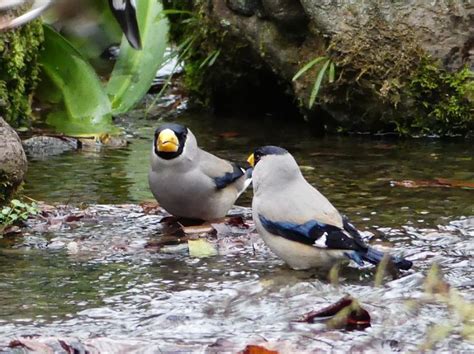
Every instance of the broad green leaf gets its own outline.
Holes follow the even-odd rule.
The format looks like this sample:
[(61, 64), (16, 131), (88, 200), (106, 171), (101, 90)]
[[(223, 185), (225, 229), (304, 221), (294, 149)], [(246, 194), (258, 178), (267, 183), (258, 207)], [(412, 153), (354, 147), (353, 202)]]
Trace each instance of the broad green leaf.
[(112, 105), (113, 114), (118, 114), (127, 112), (146, 94), (162, 62), (164, 53), (167, 43), (168, 22), (163, 16), (159, 16), (162, 10), (162, 4), (156, 0), (137, 0), (137, 15), (142, 41), (143, 50), (136, 50), (130, 47), (125, 38), (122, 39), (120, 50), (120, 55), (115, 65), (109, 81), (107, 85), (107, 93), (109, 94)]
[(322, 67), (319, 72), (317, 78), (315, 82), (310, 96), (309, 107), (310, 108), (313, 106), (317, 96), (325, 73), (330, 62), (330, 60), (327, 60)]
[(47, 122), (60, 132), (73, 136), (102, 134), (119, 132), (117, 128), (112, 124), (112, 120), (110, 103), (98, 77), (89, 63), (85, 61), (81, 54), (63, 37), (50, 27), (44, 25), (44, 49), (40, 55), (39, 61), (42, 67), (42, 75), (56, 87), (43, 86), (43, 90), (47, 89), (59, 91), (63, 103), (56, 106), (57, 110), (48, 115)]
[(327, 58), (324, 56), (320, 56), (322, 57), (318, 57), (312, 60), (303, 66), (295, 75), (292, 79), (292, 81), (294, 81), (298, 79), (298, 78), (312, 67)]

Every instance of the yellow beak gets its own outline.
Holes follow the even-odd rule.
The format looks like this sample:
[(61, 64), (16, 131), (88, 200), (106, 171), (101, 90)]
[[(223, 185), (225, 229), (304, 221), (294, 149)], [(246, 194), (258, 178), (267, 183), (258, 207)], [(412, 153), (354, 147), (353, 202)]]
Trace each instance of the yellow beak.
[(254, 161), (255, 163), (254, 155), (253, 153), (248, 157), (247, 161), (253, 168), (254, 166)]
[(175, 133), (170, 129), (163, 129), (165, 130), (161, 131), (158, 137), (156, 144), (157, 151), (162, 152), (175, 152), (178, 150), (179, 146), (179, 141)]

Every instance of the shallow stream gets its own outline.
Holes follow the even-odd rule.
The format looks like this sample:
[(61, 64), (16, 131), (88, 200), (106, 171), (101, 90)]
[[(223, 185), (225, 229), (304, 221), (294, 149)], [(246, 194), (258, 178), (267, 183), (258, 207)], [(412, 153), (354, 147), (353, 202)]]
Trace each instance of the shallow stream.
[[(249, 344), (260, 344), (286, 353), (322, 350), (416, 350), (429, 341), (433, 325), (452, 324), (452, 328), (434, 349), (474, 351), (474, 344), (463, 338), (460, 316), (441, 302), (424, 300), (423, 282), (426, 272), (434, 262), (439, 264), (447, 282), (467, 300), (473, 302), (474, 190), (460, 187), (437, 187), (407, 188), (396, 185), (393, 181), (431, 181), (437, 178), (474, 183), (474, 150), (472, 142), (427, 140), (396, 140), (363, 136), (313, 138), (304, 124), (290, 124), (267, 118), (221, 119), (188, 115), (178, 119), (192, 129), (202, 147), (222, 157), (243, 162), (254, 147), (266, 144), (280, 145), (289, 149), (302, 167), (304, 175), (364, 232), (371, 244), (388, 247), (414, 261), (414, 267), (400, 278), (374, 288), (374, 268), (347, 268), (342, 271), (339, 287), (329, 284), (325, 275), (290, 270), (267, 249), (256, 235), (240, 235), (249, 242), (228, 242), (219, 256), (208, 258), (190, 258), (186, 252), (167, 254), (148, 249), (145, 245), (161, 236), (160, 216), (145, 215), (135, 204), (152, 199), (147, 184), (148, 161), (155, 121), (123, 122), (131, 144), (123, 149), (88, 149), (30, 162), (24, 194), (44, 202), (67, 204), (80, 208), (90, 205), (87, 213), (96, 217), (85, 218), (74, 225), (32, 229), (17, 239), (0, 240), (0, 348), (5, 348), (12, 339), (27, 335), (53, 336), (107, 352), (120, 350), (129, 351), (237, 352)], [(307, 311), (325, 307), (347, 293), (357, 298), (372, 316), (372, 326), (362, 331), (326, 330), (322, 324), (304, 324), (292, 322)], [(239, 201), (239, 205), (250, 206), (250, 190)]]

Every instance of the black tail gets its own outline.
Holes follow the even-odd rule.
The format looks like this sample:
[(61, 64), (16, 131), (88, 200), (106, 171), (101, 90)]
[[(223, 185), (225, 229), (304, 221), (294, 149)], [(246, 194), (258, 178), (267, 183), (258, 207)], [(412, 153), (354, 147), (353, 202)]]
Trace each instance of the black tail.
[(138, 50), (142, 48), (140, 34), (136, 14), (136, 9), (134, 6), (135, 1), (127, 0), (109, 0), (110, 9), (114, 15), (126, 37), (129, 43), (133, 48)]
[[(376, 265), (382, 260), (385, 255), (386, 254), (369, 246), (365, 253), (358, 253), (361, 255), (362, 259)], [(412, 262), (401, 257), (390, 256), (392, 262), (398, 269), (407, 270), (411, 268), (413, 264)]]

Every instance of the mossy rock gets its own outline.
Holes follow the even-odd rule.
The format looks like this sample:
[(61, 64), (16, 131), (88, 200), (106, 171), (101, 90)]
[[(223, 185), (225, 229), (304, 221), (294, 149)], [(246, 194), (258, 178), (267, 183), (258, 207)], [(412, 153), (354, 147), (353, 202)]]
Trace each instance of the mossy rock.
[[(11, 30), (0, 32), (0, 115), (14, 127), (29, 126), (31, 121), (31, 97), (38, 80), (39, 67), (37, 62), (38, 56), (43, 40), (43, 32), (41, 20), (35, 20), (27, 24)], [(3, 16), (15, 16), (22, 12), (24, 8), (0, 13)]]
[(6, 202), (11, 198), (13, 194), (21, 184), (24, 178), (27, 168), (27, 160), (20, 140), (16, 132), (0, 117), (0, 206)]
[[(178, 44), (196, 37), (193, 47), (186, 53), (185, 82), (191, 97), (203, 106), (219, 111), (218, 107), (229, 102), (229, 108), (223, 113), (233, 113), (268, 100), (263, 112), (270, 106), (275, 106), (275, 111), (282, 111), (277, 105), (284, 102), (300, 109), (301, 114), (283, 114), (292, 119), (306, 117), (317, 131), (347, 132), (351, 131), (377, 133), (394, 132), (402, 136), (430, 135), (447, 136), (472, 134), (474, 129), (473, 100), (473, 72), (467, 67), (457, 67), (457, 71), (450, 71), (437, 59), (430, 56), (419, 33), (397, 17), (390, 20), (374, 9), (363, 16), (368, 21), (352, 23), (358, 26), (343, 26), (336, 31), (322, 32), (321, 23), (314, 17), (302, 33), (296, 36), (269, 17), (243, 16), (226, 7), (226, 2), (215, 0), (205, 2), (197, 1), (188, 2), (185, 10), (192, 10), (195, 21), (190, 21), (190, 15), (178, 14), (171, 18), (174, 39)], [(309, 108), (311, 94), (320, 70), (329, 59), (336, 67), (335, 81), (329, 84), (327, 73), (322, 81), (316, 103)], [(293, 77), (303, 66), (317, 57), (326, 58), (293, 82)], [(220, 51), (219, 57), (212, 67), (205, 67), (206, 59), (216, 51)]]
[(473, 72), (466, 67), (461, 68), (455, 72), (449, 72), (442, 67), (441, 63), (430, 57), (420, 46), (418, 40), (411, 30), (398, 26), (390, 26), (387, 22), (374, 20), (371, 24), (357, 33), (341, 33), (333, 37), (329, 47), (328, 54), (336, 65), (338, 73), (336, 82), (326, 87), (320, 98), (320, 103), (323, 108), (332, 114), (336, 121), (339, 129), (376, 132), (394, 131), (402, 135), (433, 135), (448, 136), (468, 133), (474, 129), (473, 102)]

